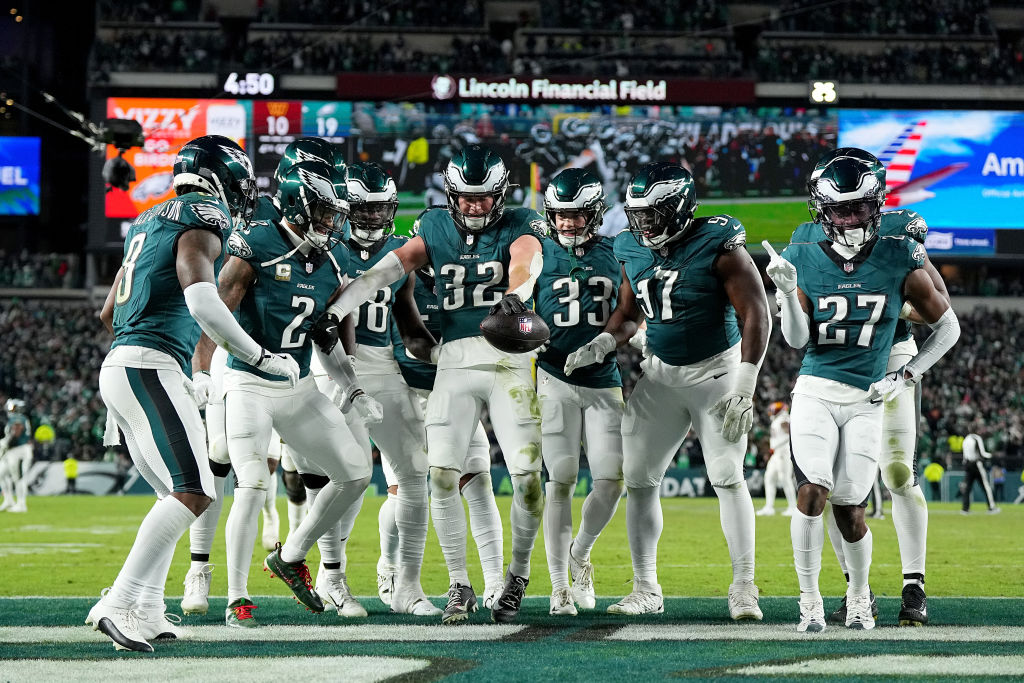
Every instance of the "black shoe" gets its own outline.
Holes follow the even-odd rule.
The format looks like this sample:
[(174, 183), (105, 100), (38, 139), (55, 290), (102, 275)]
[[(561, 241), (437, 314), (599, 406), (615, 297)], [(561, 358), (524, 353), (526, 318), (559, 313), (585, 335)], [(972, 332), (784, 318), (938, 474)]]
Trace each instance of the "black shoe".
[(510, 569), (506, 575), (503, 591), (492, 607), (492, 621), (496, 623), (510, 623), (515, 620), (519, 612), (529, 579), (511, 574)]
[(928, 623), (926, 596), (922, 586), (912, 582), (903, 588), (902, 595), (901, 609), (899, 613), (898, 622), (900, 626), (921, 626)]
[(468, 619), (469, 613), (477, 611), (478, 605), (475, 593), (471, 586), (455, 583), (450, 586), (447, 605), (443, 612), (442, 619), (442, 624), (451, 624)]
[[(847, 609), (847, 600), (845, 595), (844, 595), (838, 608), (831, 613), (827, 619), (828, 623), (842, 625), (846, 625)], [(872, 617), (877, 619), (878, 613), (878, 608), (873, 591), (869, 591), (871, 606)]]

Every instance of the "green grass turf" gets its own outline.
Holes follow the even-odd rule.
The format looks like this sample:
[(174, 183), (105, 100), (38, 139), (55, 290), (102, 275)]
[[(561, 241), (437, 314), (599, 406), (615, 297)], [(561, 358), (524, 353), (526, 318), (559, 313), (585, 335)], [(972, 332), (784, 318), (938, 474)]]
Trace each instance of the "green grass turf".
[[(32, 497), (27, 514), (0, 513), (0, 596), (95, 596), (114, 579), (133, 541), (138, 525), (154, 500), (144, 496), (102, 497)], [(1005, 505), (1002, 514), (991, 516), (977, 509), (969, 516), (961, 516), (955, 503), (930, 505), (927, 587), (929, 596), (1024, 596), (1020, 570), (1024, 563), (1024, 545), (1020, 541), (1024, 523), (1024, 506)], [(726, 544), (720, 527), (717, 501), (713, 498), (663, 498), (665, 525), (659, 548), (660, 579), (665, 595), (714, 597), (726, 594), (731, 574)], [(757, 517), (756, 580), (764, 597), (797, 595), (798, 585), (793, 567), (788, 517)], [(376, 595), (375, 568), (379, 553), (377, 511), (384, 498), (367, 496), (347, 548), (349, 581), (356, 596)], [(627, 594), (632, 573), (625, 529), (625, 500), (593, 551), (598, 595), (611, 597)], [(885, 520), (868, 520), (874, 539), (872, 586), (878, 596), (900, 596), (902, 571), (888, 502)], [(423, 570), (423, 585), (428, 595), (437, 596), (446, 592), (448, 580), (440, 550), (431, 525)], [(211, 595), (226, 595), (224, 528), (231, 497), (227, 497), (210, 561), (215, 565)], [(249, 586), (253, 595), (288, 595), (284, 585), (261, 570), (265, 550), (254, 550)], [(546, 596), (550, 594), (542, 531), (535, 546), (529, 595)], [(827, 540), (821, 577), (823, 595), (840, 595), (846, 588)], [(189, 560), (187, 533), (180, 542), (168, 579), (168, 595), (179, 595)], [(470, 576), (480, 593), (483, 588), (475, 547), (470, 540), (468, 552)], [(497, 498), (504, 520), (506, 561), (510, 551), (508, 514), (511, 498)], [(287, 529), (285, 497), (277, 497), (283, 535)], [(315, 546), (308, 559), (314, 573), (319, 558)], [(581, 499), (574, 500), (574, 518), (578, 523)]]
[[(766, 238), (776, 246), (787, 244), (795, 228), (800, 224), (809, 220), (805, 202), (801, 200), (785, 200), (758, 202), (729, 202), (721, 199), (721, 203), (702, 204), (697, 213), (698, 217), (722, 214), (733, 215), (746, 227), (748, 248), (753, 253), (764, 253), (760, 242)], [(395, 220), (397, 233), (408, 235), (419, 211), (412, 211), (408, 214), (400, 213)]]

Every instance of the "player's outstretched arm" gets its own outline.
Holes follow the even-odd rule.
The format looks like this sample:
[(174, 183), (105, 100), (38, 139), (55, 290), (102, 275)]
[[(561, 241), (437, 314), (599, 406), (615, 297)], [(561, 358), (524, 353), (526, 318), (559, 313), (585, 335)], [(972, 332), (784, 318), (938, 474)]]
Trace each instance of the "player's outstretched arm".
[(328, 309), (329, 314), (340, 320), (375, 295), (378, 290), (395, 282), (405, 274), (423, 266), (430, 262), (423, 239), (417, 236), (409, 240), (400, 248), (390, 252), (362, 275), (356, 278), (345, 287), (338, 298)]
[[(194, 229), (183, 233), (178, 242), (176, 266), (179, 281), (190, 313), (207, 336), (234, 356), (270, 374), (286, 377), (292, 386), (298, 379), (300, 370), (294, 359), (286, 354), (273, 354), (266, 351), (244, 331), (220, 297), (215, 284), (214, 264), (222, 249), (219, 236), (207, 230)], [(208, 357), (205, 368), (209, 367)]]
[(437, 346), (437, 342), (424, 324), (414, 299), (415, 277), (410, 277), (397, 294), (393, 307), (393, 312), (403, 343), (411, 355), (425, 362), (430, 362), (432, 349)]

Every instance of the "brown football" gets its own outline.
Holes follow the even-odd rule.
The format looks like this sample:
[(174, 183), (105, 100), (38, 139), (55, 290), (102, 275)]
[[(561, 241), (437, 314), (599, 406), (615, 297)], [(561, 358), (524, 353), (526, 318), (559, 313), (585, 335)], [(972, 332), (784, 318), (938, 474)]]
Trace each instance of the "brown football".
[(524, 353), (537, 349), (549, 339), (550, 331), (543, 319), (533, 309), (516, 314), (506, 314), (500, 311), (489, 315), (482, 320), (479, 327), (483, 336), (492, 346), (506, 353)]

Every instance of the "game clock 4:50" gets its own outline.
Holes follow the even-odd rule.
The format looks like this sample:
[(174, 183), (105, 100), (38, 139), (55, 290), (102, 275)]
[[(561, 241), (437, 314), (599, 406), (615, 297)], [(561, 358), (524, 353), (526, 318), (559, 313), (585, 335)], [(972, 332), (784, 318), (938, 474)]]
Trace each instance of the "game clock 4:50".
[(245, 73), (239, 72), (229, 72), (223, 82), (223, 90), (229, 94), (239, 96), (267, 96), (274, 94), (276, 81), (274, 75), (270, 73), (250, 72)]

